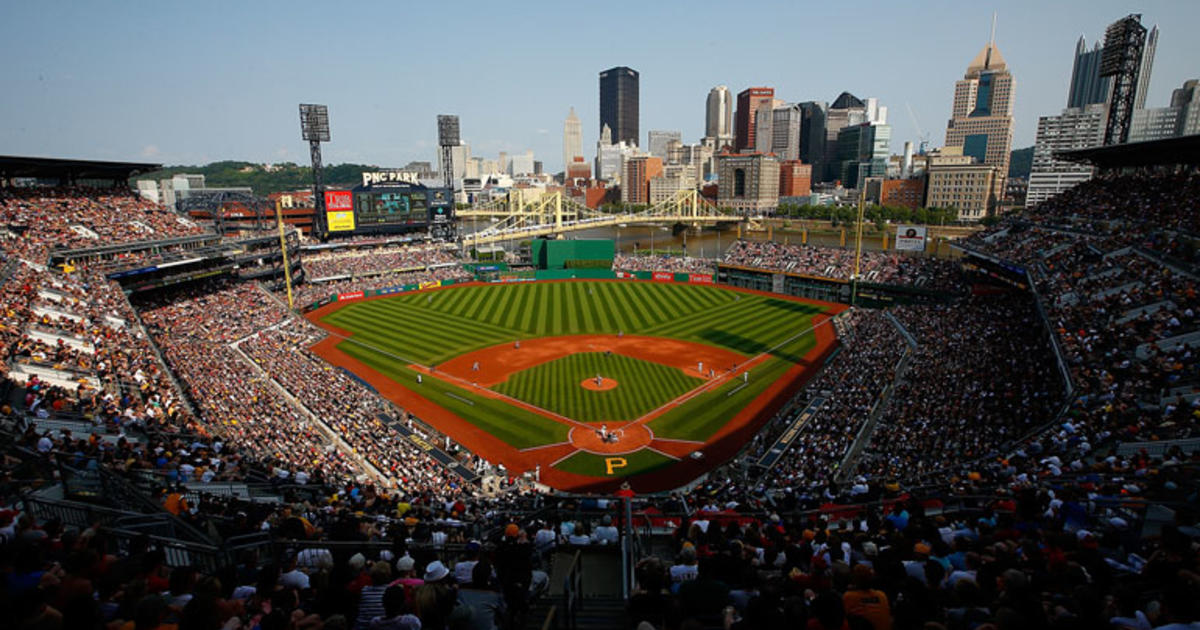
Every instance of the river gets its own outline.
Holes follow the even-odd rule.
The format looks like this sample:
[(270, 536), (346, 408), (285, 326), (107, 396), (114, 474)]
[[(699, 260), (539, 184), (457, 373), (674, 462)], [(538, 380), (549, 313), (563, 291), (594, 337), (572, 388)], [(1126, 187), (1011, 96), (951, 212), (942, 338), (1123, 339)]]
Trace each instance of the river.
[[(699, 231), (690, 230), (674, 235), (670, 226), (635, 225), (624, 227), (606, 227), (567, 233), (567, 238), (586, 239), (614, 239), (618, 252), (627, 253), (650, 249), (684, 251), (691, 256), (712, 258), (721, 257), (738, 238), (737, 226), (722, 230), (707, 228)], [(825, 247), (854, 247), (854, 230), (846, 227), (844, 245), (840, 229), (836, 228), (832, 232), (828, 230), (808, 233), (807, 244)], [(743, 228), (742, 239), (758, 241), (772, 240), (783, 243), (801, 244), (804, 238), (800, 230), (772, 230), (769, 240), (767, 231), (748, 231)], [(927, 255), (954, 256), (946, 239), (931, 239)], [(463, 220), (460, 224), (466, 246), (470, 246), (470, 234), (477, 229), (483, 229), (489, 224), (482, 221)], [(877, 233), (863, 236), (863, 248), (866, 252), (883, 250), (882, 236)], [(514, 252), (518, 249), (518, 240), (502, 244), (507, 251)], [(889, 236), (888, 247), (895, 248)]]

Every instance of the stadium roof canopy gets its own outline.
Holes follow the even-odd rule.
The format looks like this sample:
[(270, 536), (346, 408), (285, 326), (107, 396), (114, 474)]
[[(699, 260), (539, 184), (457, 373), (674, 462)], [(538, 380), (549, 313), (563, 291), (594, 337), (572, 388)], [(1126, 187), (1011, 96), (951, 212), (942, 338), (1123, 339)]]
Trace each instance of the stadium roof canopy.
[(1072, 162), (1091, 164), (1102, 169), (1133, 167), (1182, 165), (1200, 165), (1200, 134), (1158, 140), (1105, 146), (1061, 152), (1055, 152), (1055, 157)]
[(58, 179), (67, 182), (82, 180), (126, 180), (137, 174), (159, 170), (163, 165), (155, 163), (119, 162), (12, 156), (0, 156), (0, 179), (23, 178)]

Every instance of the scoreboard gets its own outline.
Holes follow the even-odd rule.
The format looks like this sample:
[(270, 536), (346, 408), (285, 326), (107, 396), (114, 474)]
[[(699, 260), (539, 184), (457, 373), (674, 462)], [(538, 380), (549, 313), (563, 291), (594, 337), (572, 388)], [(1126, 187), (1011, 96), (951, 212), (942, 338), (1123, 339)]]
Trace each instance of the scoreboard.
[(453, 193), (447, 188), (431, 188), (415, 182), (393, 181), (366, 182), (350, 191), (353, 197), (354, 233), (391, 233), (424, 230), (434, 225), (453, 223), (454, 214)]

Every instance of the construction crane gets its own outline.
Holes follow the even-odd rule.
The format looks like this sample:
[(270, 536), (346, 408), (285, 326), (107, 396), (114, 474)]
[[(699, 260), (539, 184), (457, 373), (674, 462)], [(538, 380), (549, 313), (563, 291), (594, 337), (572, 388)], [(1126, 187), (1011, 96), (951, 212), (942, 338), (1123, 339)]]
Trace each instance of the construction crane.
[(911, 107), (908, 102), (905, 102), (906, 108), (911, 121), (916, 129), (919, 137), (919, 149), (918, 154), (924, 155), (927, 151), (930, 139), (930, 134), (923, 131)]

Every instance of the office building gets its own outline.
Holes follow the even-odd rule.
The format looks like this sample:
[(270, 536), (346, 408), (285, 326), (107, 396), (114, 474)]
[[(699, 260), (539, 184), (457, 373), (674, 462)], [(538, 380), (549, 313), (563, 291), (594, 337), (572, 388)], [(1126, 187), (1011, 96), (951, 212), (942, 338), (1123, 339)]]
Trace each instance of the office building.
[(1000, 190), (995, 183), (1000, 174), (996, 166), (979, 163), (973, 156), (963, 155), (960, 147), (945, 147), (941, 150), (928, 156), (928, 182), (925, 202), (926, 207), (956, 209), (959, 220), (977, 221), (993, 213), (1000, 197)]
[(757, 153), (750, 154), (723, 154), (718, 156), (719, 179), (718, 192), (718, 207), (745, 213), (756, 213), (772, 211), (777, 207), (779, 195), (780, 166), (778, 160), (773, 157)]
[(837, 143), (837, 178), (846, 188), (857, 188), (866, 177), (881, 177), (886, 176), (890, 151), (891, 125), (868, 122), (844, 127), (839, 131)]
[(597, 143), (597, 149), (595, 169), (595, 178), (608, 182), (619, 182), (622, 173), (622, 169), (625, 159), (635, 154), (637, 148), (624, 142), (613, 143), (611, 131), (606, 125), (601, 132), (600, 138)]
[(651, 178), (648, 182), (648, 193), (649, 203), (653, 205), (671, 199), (677, 192), (695, 188), (694, 170), (689, 165), (679, 164), (668, 164), (663, 167), (663, 171), (660, 176)]
[(581, 122), (575, 112), (572, 106), (564, 123), (563, 140), (563, 152), (564, 178), (567, 174), (567, 170), (575, 163), (576, 156), (582, 159), (582, 135)]
[(797, 159), (780, 161), (780, 180), (778, 193), (780, 197), (796, 197), (807, 196), (811, 194), (812, 172), (812, 166), (804, 163)]
[(924, 203), (926, 182), (924, 178), (894, 179), (889, 178), (871, 177), (866, 180), (867, 197), (882, 206), (889, 207), (905, 207), (914, 209), (922, 207)]
[(520, 175), (530, 175), (536, 173), (534, 155), (533, 150), (528, 150), (523, 154), (514, 155), (509, 158), (509, 167), (508, 174), (515, 176)]
[(626, 159), (622, 170), (621, 197), (623, 203), (630, 204), (649, 204), (649, 183), (651, 179), (661, 176), (663, 172), (663, 164), (661, 159), (656, 157), (643, 155)]
[(800, 159), (801, 130), (803, 113), (799, 105), (786, 105), (769, 109), (762, 107), (757, 111), (756, 124), (756, 142), (755, 151), (763, 153), (772, 153), (781, 160), (795, 160)]
[(728, 87), (721, 85), (711, 89), (708, 95), (706, 103), (705, 138), (713, 138), (713, 143), (718, 150), (726, 145), (731, 145), (733, 136), (732, 122), (733, 108), (732, 95)]
[(799, 141), (799, 159), (806, 163), (812, 165), (814, 181), (821, 181), (825, 162), (826, 128), (826, 118), (828, 107), (825, 102), (809, 101), (798, 104), (801, 114)]
[(1173, 90), (1169, 107), (1134, 110), (1132, 118), (1129, 141), (1134, 142), (1157, 140), (1179, 136), (1200, 134), (1200, 81), (1193, 79), (1185, 82), (1182, 87)]
[(1107, 102), (1111, 84), (1111, 77), (1100, 77), (1100, 65), (1103, 48), (1100, 42), (1096, 42), (1092, 50), (1087, 50), (1084, 36), (1080, 36), (1077, 43), (1067, 104), (1067, 108), (1082, 108), (1088, 105)]
[(667, 159), (667, 146), (670, 141), (682, 142), (682, 135), (680, 131), (651, 130), (648, 133), (647, 149), (651, 155), (659, 158), (665, 162)]
[(995, 187), (994, 196), (998, 199), (1002, 194), (1009, 164), (1013, 131), (1013, 104), (1015, 81), (993, 40), (987, 44), (970, 63), (963, 79), (956, 82), (951, 117), (947, 125), (945, 148), (961, 148), (962, 154), (996, 169), (996, 176), (991, 179)]
[(1159, 32), (1156, 24), (1149, 31), (1143, 50), (1139, 73), (1138, 85), (1134, 103), (1135, 111), (1144, 108), (1146, 99), (1148, 94)]
[(637, 146), (639, 135), (639, 73), (631, 68), (620, 66), (601, 72), (599, 76), (600, 92), (600, 128), (609, 127), (614, 142), (624, 142), (631, 146)]
[(1102, 102), (1090, 104), (1081, 108), (1066, 108), (1060, 115), (1039, 117), (1031, 171), (1026, 197), (1026, 205), (1035, 206), (1071, 187), (1090, 179), (1094, 173), (1090, 165), (1056, 159), (1055, 152), (1088, 148), (1102, 145), (1107, 117), (1107, 105)]
[[(838, 155), (839, 151), (838, 138), (842, 129), (867, 123), (886, 123), (887, 107), (878, 107), (878, 101), (874, 98), (862, 100), (847, 92), (842, 92), (828, 108), (824, 109), (824, 145), (819, 162), (821, 177), (820, 181), (832, 182), (841, 178), (841, 166)], [(816, 115), (815, 108), (810, 104), (806, 110)], [(805, 159), (802, 150), (801, 159)]]
[(756, 113), (759, 108), (765, 105), (770, 108), (774, 100), (774, 89), (769, 87), (750, 87), (737, 95), (737, 106), (735, 114), (734, 144), (737, 151), (753, 151), (756, 145), (755, 136)]
[(589, 180), (591, 177), (591, 168), (583, 156), (576, 156), (573, 162), (567, 165), (564, 175), (564, 182), (572, 182), (576, 180)]

